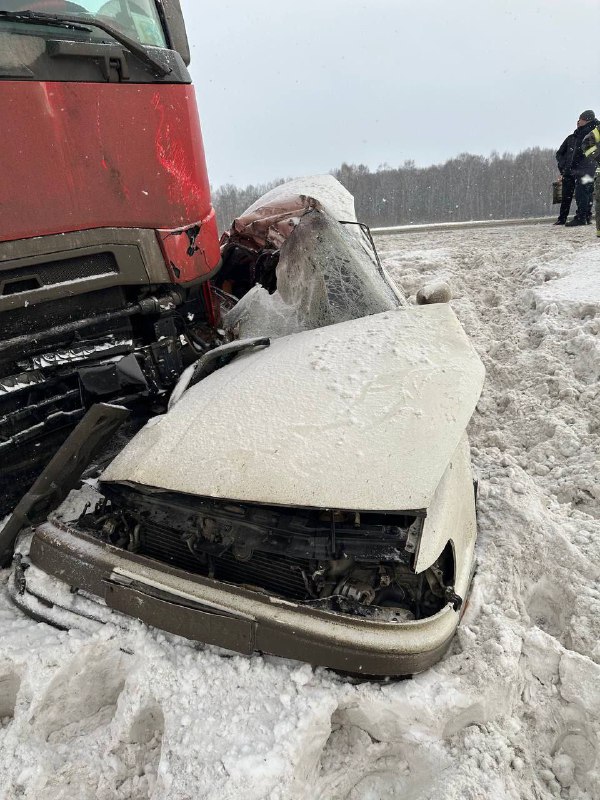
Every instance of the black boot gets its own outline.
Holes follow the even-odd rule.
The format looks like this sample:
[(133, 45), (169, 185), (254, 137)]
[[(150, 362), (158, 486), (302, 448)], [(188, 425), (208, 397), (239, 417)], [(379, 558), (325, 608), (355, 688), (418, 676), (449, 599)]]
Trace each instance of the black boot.
[(566, 224), (566, 220), (560, 218), (552, 224), (555, 226), (559, 226), (564, 225)]
[(586, 224), (586, 223), (585, 219), (580, 218), (576, 216), (569, 221), (565, 223), (565, 226), (568, 227), (581, 226)]

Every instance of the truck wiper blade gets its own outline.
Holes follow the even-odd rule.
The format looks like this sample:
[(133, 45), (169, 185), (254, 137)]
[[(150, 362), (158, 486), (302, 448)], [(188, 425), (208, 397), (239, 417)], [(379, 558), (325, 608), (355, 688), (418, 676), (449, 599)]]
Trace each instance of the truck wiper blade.
[(32, 12), (11, 12), (0, 9), (0, 19), (7, 19), (18, 22), (26, 22), (32, 24), (42, 24), (62, 28), (90, 33), (90, 28), (83, 25), (70, 22), (55, 20), (48, 21), (45, 17), (43, 20), (32, 17)]
[(0, 10), (0, 20), (5, 19), (17, 22), (48, 25), (59, 27), (64, 27), (74, 30), (89, 32), (88, 26), (95, 27), (105, 32), (136, 57), (158, 77), (164, 77), (173, 71), (162, 64), (147, 52), (143, 46), (123, 33), (106, 21), (84, 14), (73, 15), (69, 14), (63, 14), (59, 15), (40, 12), (26, 11), (13, 12)]

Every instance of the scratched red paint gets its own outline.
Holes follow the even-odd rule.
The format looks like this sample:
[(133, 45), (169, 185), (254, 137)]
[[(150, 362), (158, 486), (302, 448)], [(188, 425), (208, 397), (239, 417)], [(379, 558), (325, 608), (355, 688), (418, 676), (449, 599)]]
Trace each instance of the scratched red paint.
[[(193, 88), (185, 85), (144, 85), (73, 83), (41, 83), (25, 81), (0, 81), (0, 105), (2, 109), (3, 145), (0, 151), (0, 241), (103, 227), (134, 227), (169, 230), (188, 227), (202, 220), (213, 220), (206, 228), (206, 235), (216, 236), (201, 133)], [(211, 241), (203, 248), (212, 269), (218, 261), (218, 250)], [(194, 268), (208, 270), (203, 257)]]
[(172, 202), (177, 202), (177, 198), (182, 198), (185, 204), (189, 214), (193, 214), (193, 209), (198, 207), (202, 197), (202, 190), (197, 181), (197, 176), (193, 172), (188, 159), (189, 155), (178, 138), (173, 135), (171, 123), (160, 95), (157, 91), (153, 99), (153, 105), (159, 115), (159, 123), (157, 128), (156, 149), (158, 160), (165, 170), (173, 179), (169, 187), (169, 197)]

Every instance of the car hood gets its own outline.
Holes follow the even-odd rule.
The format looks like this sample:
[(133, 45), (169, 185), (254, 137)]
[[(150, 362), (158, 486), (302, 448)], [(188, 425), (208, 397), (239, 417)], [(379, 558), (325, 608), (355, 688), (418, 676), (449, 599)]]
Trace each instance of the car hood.
[(427, 507), (470, 419), (483, 386), (484, 367), (448, 304), (403, 308), (277, 339), (266, 349), (241, 356), (188, 390), (168, 414), (152, 419), (107, 468), (102, 481), (127, 482), (195, 495), (274, 505), (363, 510), (419, 510)]

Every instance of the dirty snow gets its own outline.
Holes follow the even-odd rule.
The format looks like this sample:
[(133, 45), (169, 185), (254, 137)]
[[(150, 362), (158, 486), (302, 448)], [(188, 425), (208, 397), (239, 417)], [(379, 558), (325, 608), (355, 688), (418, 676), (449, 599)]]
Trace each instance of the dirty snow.
[(474, 459), (480, 482), (479, 566), (469, 607), (450, 654), (438, 666), (414, 679), (392, 683), (353, 685), (333, 674), (273, 658), (231, 656), (128, 623), (124, 629), (107, 625), (91, 633), (60, 632), (26, 618), (12, 607), (3, 592), (8, 573), (0, 573), (0, 798), (46, 800), (99, 798), (329, 800), (520, 800), (600, 798), (600, 487), (599, 474), (600, 390), (598, 384), (600, 309), (600, 246), (586, 229), (563, 230), (534, 226), (391, 236), (377, 239), (387, 268), (412, 297), (426, 282), (447, 281), (453, 290), (453, 305), (487, 366), (487, 383), (471, 426)]

